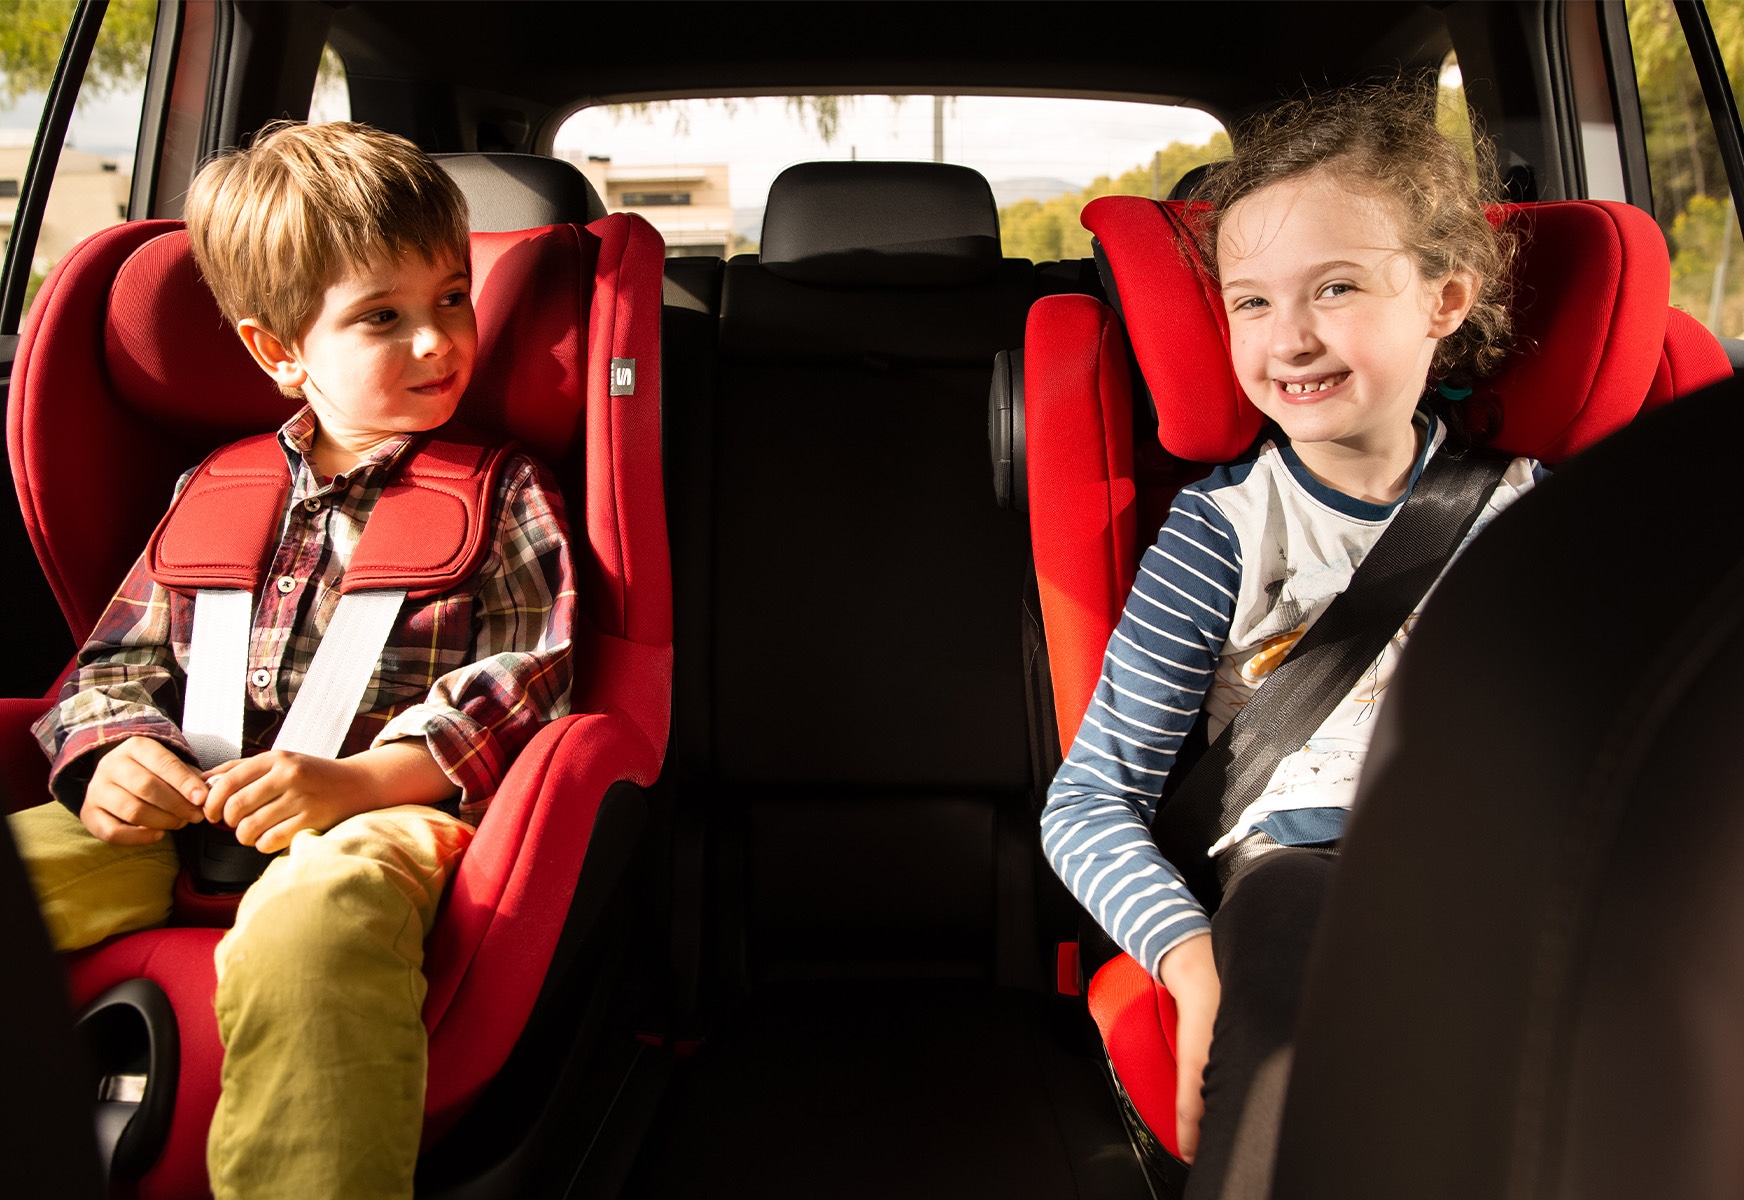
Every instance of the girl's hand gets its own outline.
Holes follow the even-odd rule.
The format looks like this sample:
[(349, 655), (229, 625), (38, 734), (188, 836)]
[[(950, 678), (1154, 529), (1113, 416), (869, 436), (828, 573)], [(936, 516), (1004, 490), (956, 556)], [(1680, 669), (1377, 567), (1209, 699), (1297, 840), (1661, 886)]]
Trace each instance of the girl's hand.
[(104, 755), (95, 769), (80, 811), (80, 820), (93, 835), (106, 842), (123, 845), (147, 844), (160, 841), (166, 832), (203, 819), (201, 806), (207, 799), (207, 785), (198, 772), (161, 742), (136, 735), (121, 743)]
[(400, 804), (435, 803), (452, 796), (456, 790), (422, 742), (400, 740), (342, 759), (326, 759), (289, 751), (274, 750), (225, 763), (208, 773), (205, 818), (234, 827), (238, 841), (269, 854), (284, 849), (300, 830), (326, 831), (351, 816)]
[(1178, 944), (1163, 957), (1160, 967), (1161, 980), (1176, 1003), (1178, 1018), (1175, 1046), (1177, 1065), (1177, 1136), (1181, 1159), (1190, 1165), (1194, 1161), (1199, 1143), (1199, 1128), (1203, 1113), (1202, 1083), (1220, 997), (1220, 984), (1212, 954), (1210, 935), (1204, 934)]

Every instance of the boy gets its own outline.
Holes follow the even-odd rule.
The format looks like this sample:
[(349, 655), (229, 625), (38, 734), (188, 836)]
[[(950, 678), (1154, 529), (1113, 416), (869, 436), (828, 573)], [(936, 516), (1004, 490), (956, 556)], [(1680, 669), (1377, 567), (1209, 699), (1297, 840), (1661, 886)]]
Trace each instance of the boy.
[(53, 802), (10, 818), (57, 948), (74, 949), (167, 920), (178, 858), (166, 833), (200, 821), (233, 826), (238, 842), (277, 856), (247, 893), (215, 955), (223, 1089), (208, 1139), (208, 1167), (215, 1196), (411, 1196), (425, 1089), (422, 945), (446, 883), (509, 763), (542, 724), (569, 711), (574, 588), (561, 496), (546, 470), (522, 454), (507, 455), (491, 486), (491, 551), (471, 577), (446, 594), (405, 600), (337, 759), (269, 749), (340, 599), (336, 588), (381, 491), (429, 432), (452, 418), (470, 377), (476, 345), (465, 200), (440, 168), (408, 141), (355, 124), (270, 127), (251, 148), (213, 161), (196, 178), (185, 209), (196, 263), (251, 356), (285, 393), (307, 402), (278, 432), (291, 482), (282, 535), (253, 613), (242, 757), (202, 771), (178, 722), (194, 604), (154, 583), (141, 560), (122, 585), (37, 734), (50, 758)]

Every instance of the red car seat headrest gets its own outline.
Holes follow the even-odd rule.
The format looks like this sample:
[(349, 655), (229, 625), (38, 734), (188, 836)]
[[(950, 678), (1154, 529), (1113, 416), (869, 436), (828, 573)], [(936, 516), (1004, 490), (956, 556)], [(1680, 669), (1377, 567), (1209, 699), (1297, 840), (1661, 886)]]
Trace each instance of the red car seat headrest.
[[(276, 427), (296, 411), (300, 402), (283, 396), (251, 358), (222, 315), (195, 266), (187, 233), (179, 228), (145, 242), (119, 267), (112, 284), (103, 329), (105, 360), (118, 403), (205, 448)], [(578, 238), (574, 227), (560, 226), (541, 230), (473, 235), (474, 292), (480, 314), (480, 352), (461, 412), (469, 423), (486, 433), (516, 438), (548, 462), (557, 462), (572, 446), (586, 401), (585, 364), (577, 354), (576, 323), (585, 323), (594, 280), (581, 278), (582, 255), (542, 253), (542, 240)]]
[(771, 185), (761, 238), (760, 261), (773, 275), (799, 283), (851, 286), (953, 286), (985, 280), (998, 273), (1002, 260), (996, 204), (986, 179), (970, 168), (940, 162), (805, 162), (784, 170)]
[[(1494, 406), (1500, 419), (1491, 445), (1499, 450), (1557, 461), (1626, 425), (1650, 393), (1664, 351), (1669, 293), (1669, 262), (1663, 237), (1650, 215), (1623, 203), (1585, 200), (1499, 206), (1491, 216), (1515, 226), (1522, 238), (1514, 279), (1515, 349), (1500, 372), (1482, 385), (1479, 400)], [(1187, 231), (1185, 205), (1133, 197), (1103, 197), (1085, 207), (1082, 223), (1098, 237), (1114, 286), (1109, 290), (1125, 322), (1136, 359), (1157, 409), (1159, 439), (1172, 454), (1195, 461), (1220, 462), (1236, 458), (1257, 436), (1262, 418), (1238, 387), (1228, 365), (1228, 327), (1219, 295)]]
[(187, 234), (178, 230), (161, 234), (138, 247), (119, 268), (112, 283), (103, 328), (104, 355), (117, 402), (152, 422), (209, 443), (233, 440), (282, 423), (296, 410), (299, 402), (283, 396), (251, 358), (196, 270)]

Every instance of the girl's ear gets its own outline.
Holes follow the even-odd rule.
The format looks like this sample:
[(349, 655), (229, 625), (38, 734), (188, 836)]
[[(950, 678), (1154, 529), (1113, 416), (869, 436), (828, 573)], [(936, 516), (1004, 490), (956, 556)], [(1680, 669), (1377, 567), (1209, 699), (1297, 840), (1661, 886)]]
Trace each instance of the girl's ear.
[(1459, 328), (1477, 298), (1482, 281), (1473, 272), (1456, 270), (1429, 285), (1433, 301), (1430, 316), (1429, 336), (1440, 339), (1447, 336)]
[(238, 321), (237, 332), (251, 356), (281, 389), (300, 388), (307, 380), (307, 374), (295, 353), (258, 319), (250, 317)]

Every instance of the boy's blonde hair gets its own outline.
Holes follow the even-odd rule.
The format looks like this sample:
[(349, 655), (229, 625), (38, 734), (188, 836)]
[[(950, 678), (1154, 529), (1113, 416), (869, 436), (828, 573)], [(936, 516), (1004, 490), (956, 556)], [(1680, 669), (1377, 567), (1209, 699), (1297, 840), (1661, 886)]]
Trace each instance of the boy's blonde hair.
[(290, 347), (297, 344), (317, 311), (326, 287), (352, 269), (383, 255), (397, 258), (413, 251), (431, 263), (450, 258), (465, 266), (470, 264), (467, 204), (455, 183), (430, 157), (407, 139), (353, 122), (310, 124), (281, 122), (263, 128), (249, 148), (228, 153), (203, 166), (190, 189), (184, 212), (197, 265), (231, 325), (252, 316)]

